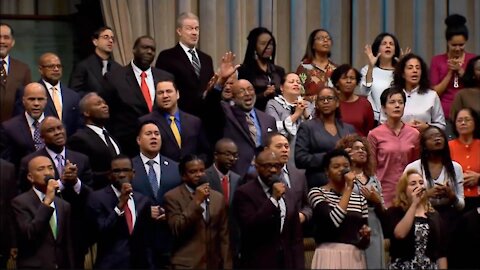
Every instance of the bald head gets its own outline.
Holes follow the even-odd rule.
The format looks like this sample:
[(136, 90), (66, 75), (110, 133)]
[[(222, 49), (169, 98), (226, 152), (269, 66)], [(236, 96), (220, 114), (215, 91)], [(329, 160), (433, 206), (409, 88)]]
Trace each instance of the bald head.
[(63, 68), (60, 59), (55, 53), (48, 52), (41, 55), (38, 61), (38, 65), (39, 71), (43, 80), (47, 81), (49, 83), (53, 86), (57, 85), (62, 76)]
[(255, 90), (253, 86), (249, 81), (244, 79), (240, 79), (240, 80), (235, 81), (232, 86), (232, 90), (233, 98), (235, 105), (244, 111), (248, 111), (252, 110), (256, 101), (256, 95)]
[(263, 163), (266, 161), (277, 160), (278, 158), (274, 151), (273, 151), (269, 149), (266, 149), (264, 150), (258, 154), (255, 160), (256, 163)]
[(255, 166), (259, 177), (267, 186), (271, 186), (274, 181), (274, 177), (279, 175), (284, 164), (280, 160), (278, 156), (272, 150), (266, 149), (257, 155), (255, 162)]
[(50, 149), (58, 153), (58, 152), (62, 151), (66, 143), (66, 133), (62, 122), (58, 118), (51, 116), (44, 118), (41, 124), (40, 130), (41, 136), (44, 141), (46, 146)]
[(39, 119), (42, 114), (47, 103), (47, 93), (45, 87), (41, 84), (34, 82), (29, 84), (25, 86), (22, 101), (25, 111), (34, 119)]

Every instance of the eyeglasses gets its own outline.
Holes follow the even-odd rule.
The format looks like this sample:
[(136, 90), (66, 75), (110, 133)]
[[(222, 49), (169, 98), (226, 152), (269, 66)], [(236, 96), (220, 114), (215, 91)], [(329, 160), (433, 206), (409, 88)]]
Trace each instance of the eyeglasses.
[(110, 40), (111, 39), (113, 41), (115, 41), (115, 37), (113, 36), (106, 35), (102, 35), (98, 37), (101, 38), (102, 38), (106, 40)]
[(55, 68), (60, 69), (61, 69), (64, 67), (60, 64), (52, 64), (50, 65), (42, 65), (42, 67), (47, 69), (50, 70), (54, 70)]
[(326, 41), (330, 41), (331, 39), (331, 37), (329, 36), (317, 36), (319, 37), (315, 37), (314, 40)]
[(229, 158), (238, 159), (238, 153), (224, 152), (216, 152), (216, 154), (221, 155), (223, 155)]
[(243, 96), (248, 93), (249, 94), (255, 94), (255, 89), (251, 88), (243, 88), (239, 89), (238, 95), (241, 96)]
[(322, 102), (330, 103), (331, 102), (337, 99), (336, 98), (335, 96), (318, 96), (317, 99), (317, 101)]
[(277, 170), (281, 170), (283, 168), (284, 164), (280, 163), (258, 163), (256, 164), (268, 170), (274, 169), (273, 168)]
[(471, 118), (458, 118), (456, 121), (456, 123), (460, 124), (464, 123), (468, 123), (473, 121), (473, 119)]
[(134, 170), (130, 168), (120, 168), (118, 169), (112, 169), (111, 172), (115, 174), (119, 174), (123, 172), (128, 173), (126, 172), (131, 172)]
[(439, 138), (443, 138), (443, 135), (440, 133), (434, 133), (432, 134), (427, 135), (424, 137), (428, 140), (433, 140)]

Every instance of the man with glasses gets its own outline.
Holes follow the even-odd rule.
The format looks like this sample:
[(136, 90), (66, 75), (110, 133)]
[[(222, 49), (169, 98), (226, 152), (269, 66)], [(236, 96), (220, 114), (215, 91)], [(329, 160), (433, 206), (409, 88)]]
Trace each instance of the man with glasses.
[(284, 165), (272, 150), (264, 150), (255, 158), (255, 166), (259, 177), (239, 187), (235, 193), (232, 205), (235, 218), (238, 221), (241, 235), (241, 246), (240, 251), (241, 257), (241, 268), (250, 269), (304, 269), (304, 254), (302, 232), (295, 198), (284, 182), (280, 181), (279, 175)]
[[(41, 78), (38, 82), (44, 86), (47, 90), (47, 104), (45, 108), (45, 115), (57, 117), (59, 119), (63, 122), (68, 136), (73, 135), (80, 125), (80, 114), (78, 106), (81, 97), (74, 91), (66, 86), (60, 81), (63, 74), (63, 66), (60, 59), (55, 53), (48, 52), (41, 55), (38, 62), (38, 67), (41, 77)], [(16, 102), (14, 112), (15, 116), (17, 114), (23, 113), (24, 109), (21, 103), (21, 98), (23, 95), (23, 89), (16, 92)]]
[(93, 92), (102, 93), (105, 89), (105, 76), (108, 72), (122, 66), (112, 59), (112, 52), (115, 45), (115, 36), (112, 29), (107, 26), (103, 26), (94, 32), (92, 38), (92, 42), (95, 47), (94, 53), (85, 59), (78, 63), (71, 75), (69, 86), (83, 96), (89, 92)]

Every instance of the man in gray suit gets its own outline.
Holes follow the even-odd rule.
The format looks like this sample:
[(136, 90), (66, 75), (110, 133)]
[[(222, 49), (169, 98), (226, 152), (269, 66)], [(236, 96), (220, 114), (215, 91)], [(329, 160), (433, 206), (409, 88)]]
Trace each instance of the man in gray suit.
[(287, 187), (291, 190), (294, 195), (299, 213), (300, 223), (302, 224), (310, 220), (312, 216), (312, 210), (309, 204), (307, 196), (308, 191), (307, 188), (305, 172), (296, 168), (295, 164), (290, 159), (290, 145), (288, 139), (283, 134), (276, 132), (269, 134), (266, 139), (266, 144), (265, 149), (272, 150), (284, 165), (280, 174), (280, 178), (286, 183)]

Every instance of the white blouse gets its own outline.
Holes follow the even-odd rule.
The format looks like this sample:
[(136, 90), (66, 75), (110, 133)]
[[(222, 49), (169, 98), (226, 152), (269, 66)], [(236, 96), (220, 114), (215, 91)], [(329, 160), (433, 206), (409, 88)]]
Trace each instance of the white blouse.
[(366, 80), (366, 76), (368, 68), (368, 64), (361, 69), (362, 77), (360, 87), (358, 94), (360, 95), (367, 96), (367, 98), (371, 104), (374, 112), (374, 119), (380, 122), (381, 105), (380, 101), (380, 97), (384, 90), (390, 87), (393, 81), (393, 70), (388, 70), (382, 69), (376, 66), (373, 68), (372, 77), (372, 82), (367, 84)]

